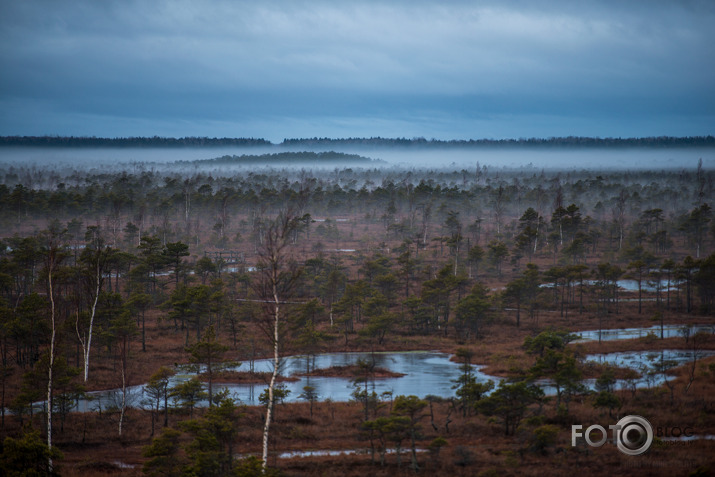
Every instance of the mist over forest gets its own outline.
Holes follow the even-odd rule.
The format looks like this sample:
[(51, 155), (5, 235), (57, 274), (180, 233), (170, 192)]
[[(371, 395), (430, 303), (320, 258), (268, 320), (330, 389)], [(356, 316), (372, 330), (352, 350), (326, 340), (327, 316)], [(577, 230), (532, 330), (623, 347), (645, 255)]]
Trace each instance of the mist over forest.
[[(202, 475), (314, 475), (314, 469), (350, 468), (348, 475), (392, 475), (401, 468), (449, 476), (483, 464), (496, 472), (556, 465), (561, 473), (573, 472), (570, 461), (555, 464), (554, 456), (571, 451), (571, 422), (611, 422), (617, 415), (659, 408), (654, 425), (681, 419), (697, 423), (697, 436), (715, 435), (715, 412), (706, 397), (715, 393), (715, 233), (715, 148), (708, 137), (612, 141), (587, 139), (474, 143), (413, 140), (288, 140), (276, 145), (263, 140), (38, 138), (0, 143), (0, 434), (5, 437), (0, 469), (33, 468), (91, 475), (177, 475), (187, 469)], [(687, 454), (704, 465), (712, 461), (708, 438), (695, 438), (693, 446), (660, 457), (673, 466)], [(590, 452), (579, 457), (595, 468), (619, 464), (618, 452)], [(50, 457), (32, 460), (29, 448), (44, 448)], [(522, 456), (506, 465), (502, 454), (516, 448)]]
[[(604, 218), (612, 208), (616, 198), (607, 194), (620, 189), (637, 198), (632, 210), (660, 208), (673, 217), (685, 213), (698, 197), (712, 197), (712, 170), (715, 163), (714, 138), (660, 138), (617, 140), (582, 138), (510, 141), (442, 141), (371, 139), (313, 139), (287, 140), (275, 146), (261, 139), (147, 138), (109, 139), (105, 138), (6, 138), (0, 145), (0, 182), (6, 192), (19, 185), (29, 193), (44, 196), (47, 203), (57, 206), (65, 201), (61, 197), (70, 192), (87, 191), (95, 187), (134, 210), (136, 195), (146, 198), (150, 190), (157, 203), (142, 205), (152, 210), (175, 193), (173, 184), (182, 184), (184, 195), (208, 185), (214, 198), (223, 197), (239, 209), (246, 206), (241, 194), (258, 194), (263, 190), (276, 190), (276, 200), (260, 200), (262, 209), (278, 211), (283, 201), (307, 187), (339, 192), (349, 197), (367, 193), (372, 196), (389, 187), (400, 196), (410, 195), (416, 186), (449, 190), (463, 197), (459, 208), (466, 215), (489, 219), (496, 190), (507, 213), (515, 216), (525, 204), (543, 214), (554, 201), (577, 204), (584, 212)], [(319, 203), (311, 204), (321, 214), (337, 213), (352, 214), (357, 204), (348, 199), (343, 211), (331, 200), (332, 210)], [(99, 202), (85, 205), (97, 213), (108, 200), (91, 194), (91, 199)], [(142, 184), (138, 190), (118, 190), (117, 180), (123, 184)], [(700, 186), (695, 177), (696, 169), (705, 176)], [(48, 217), (56, 217), (57, 210), (51, 209)], [(205, 214), (216, 214), (207, 207)]]
[[(563, 138), (507, 140), (443, 140), (370, 138), (338, 139), (319, 138), (305, 139), (286, 139), (277, 145), (263, 139), (245, 138), (154, 138), (34, 137), (0, 137), (0, 163), (7, 165), (33, 165), (37, 167), (69, 165), (76, 166), (116, 166), (124, 164), (141, 164), (146, 167), (175, 163), (205, 168), (223, 157), (244, 156), (243, 163), (255, 167), (292, 167), (321, 168), (344, 167), (348, 158), (342, 156), (333, 164), (324, 154), (345, 154), (363, 156), (352, 161), (351, 166), (366, 166), (368, 158), (375, 161), (370, 165), (429, 168), (474, 167), (477, 163), (498, 168), (577, 169), (583, 168), (650, 169), (690, 168), (701, 159), (705, 168), (715, 167), (715, 139), (711, 136), (700, 137), (606, 138), (571, 137)], [(322, 154), (324, 157), (285, 157), (287, 152)]]

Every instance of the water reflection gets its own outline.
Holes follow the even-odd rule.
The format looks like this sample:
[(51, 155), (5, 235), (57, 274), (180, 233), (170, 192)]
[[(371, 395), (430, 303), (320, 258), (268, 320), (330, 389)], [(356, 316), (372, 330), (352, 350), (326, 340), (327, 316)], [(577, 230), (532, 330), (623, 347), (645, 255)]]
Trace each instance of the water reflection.
[[(586, 355), (585, 361), (608, 365), (635, 370), (641, 376), (631, 380), (617, 380), (615, 389), (628, 389), (660, 386), (668, 379), (673, 377), (666, 374), (667, 370), (693, 361), (693, 360), (715, 355), (715, 351), (707, 350), (658, 350), (656, 351), (630, 352), (618, 352), (603, 354)], [(584, 383), (591, 389), (595, 389), (595, 380), (588, 380)]]
[[(373, 353), (357, 352), (353, 353), (335, 353), (318, 355), (310, 359), (310, 368), (325, 368), (354, 365), (361, 359), (405, 376), (370, 379), (367, 390), (378, 394), (391, 393), (395, 396), (412, 394), (424, 397), (429, 394), (444, 397), (453, 397), (455, 392), (452, 386), (461, 373), (459, 364), (449, 360), (450, 354), (435, 352), (399, 352)], [(355, 388), (352, 379), (343, 377), (297, 376), (306, 371), (308, 358), (304, 356), (294, 356), (283, 359), (282, 370), (283, 375), (297, 378), (297, 380), (281, 383), (290, 392), (285, 402), (298, 402), (304, 386), (313, 386), (320, 400), (349, 401)], [(266, 387), (265, 383), (258, 384), (220, 384), (247, 404), (254, 405), (258, 404), (258, 397)], [(255, 360), (254, 370), (258, 372), (272, 372), (272, 359)], [(480, 381), (494, 378), (481, 372), (475, 367), (475, 373)], [(249, 363), (242, 363), (235, 371), (249, 371)]]
[[(334, 456), (351, 455), (368, 455), (371, 451), (368, 449), (346, 449), (344, 450), (317, 450), (299, 451), (301, 450), (283, 452), (277, 455), (278, 458), (285, 459), (297, 458), (314, 457)], [(389, 455), (398, 453), (396, 448), (389, 448), (385, 449), (385, 453)], [(403, 448), (399, 451), (406, 456), (412, 450)], [(415, 452), (419, 453), (426, 452), (426, 449), (416, 448)]]
[[(454, 383), (461, 374), (460, 364), (450, 360), (450, 354), (433, 351), (393, 352), (373, 353), (363, 352), (322, 354), (310, 358), (310, 369), (355, 365), (360, 359), (405, 376), (371, 379), (368, 384), (368, 392), (375, 392), (378, 396), (388, 393), (394, 395), (416, 395), (423, 398), (428, 395), (449, 398), (455, 396)], [(585, 360), (597, 363), (608, 364), (637, 371), (640, 377), (626, 381), (618, 381), (616, 388), (627, 389), (657, 386), (663, 383), (667, 376), (661, 371), (693, 360), (692, 350), (664, 350), (662, 351), (622, 352), (586, 356)], [(297, 378), (293, 381), (280, 383), (290, 392), (284, 402), (298, 402), (304, 387), (309, 385), (315, 388), (319, 401), (350, 401), (355, 388), (352, 379), (344, 377), (320, 377), (298, 376), (308, 368), (308, 358), (304, 356), (286, 357), (282, 362), (282, 375)], [(248, 405), (258, 405), (260, 396), (268, 383), (241, 384), (229, 383), (214, 383), (214, 390), (226, 388), (232, 395)], [(106, 409), (120, 402), (118, 390), (89, 393), (92, 400), (81, 400), (76, 408), (80, 411)], [(649, 328), (633, 328), (621, 330), (602, 330), (602, 339), (626, 339), (644, 336), (661, 328), (657, 326)], [(135, 386), (128, 389), (128, 401), (133, 407), (148, 407), (143, 386)], [(179, 366), (169, 385), (174, 386), (195, 376), (195, 372), (186, 367)], [(490, 380), (497, 382), (503, 378), (489, 375), (481, 371), (483, 366), (475, 365), (472, 371), (478, 382)], [(272, 372), (272, 359), (254, 360), (253, 370), (260, 372)], [(669, 325), (664, 328), (666, 337), (677, 336), (681, 326)], [(585, 341), (597, 339), (598, 330), (579, 332)], [(713, 332), (713, 326), (696, 325), (689, 328), (690, 332), (703, 331)], [(555, 390), (545, 381), (540, 382), (546, 394), (555, 394)], [(251, 370), (250, 363), (246, 362), (235, 368), (236, 372)], [(715, 351), (699, 351), (698, 358), (715, 355)], [(584, 380), (585, 385), (591, 389), (595, 389), (595, 380)]]
[[(651, 327), (594, 330), (575, 332), (582, 337), (575, 342), (598, 341), (600, 336), (601, 341), (623, 340), (628, 339), (635, 339), (648, 336), (652, 334), (659, 338), (661, 337), (661, 328), (659, 324)], [(688, 333), (690, 337), (698, 332), (715, 333), (715, 326), (711, 325), (663, 325), (663, 338), (681, 337)]]
[[(640, 287), (643, 292), (657, 292), (659, 289), (661, 293), (665, 293), (669, 290), (676, 291), (682, 282), (675, 280), (666, 280), (664, 279), (659, 281), (645, 280), (641, 281)], [(616, 281), (617, 286), (622, 290), (628, 292), (637, 292), (639, 289), (638, 281), (633, 279), (621, 279)], [(584, 280), (582, 284), (589, 286), (595, 286), (599, 284), (599, 282), (595, 280)], [(551, 282), (549, 283), (543, 283), (540, 287), (547, 288), (553, 288), (555, 283)]]

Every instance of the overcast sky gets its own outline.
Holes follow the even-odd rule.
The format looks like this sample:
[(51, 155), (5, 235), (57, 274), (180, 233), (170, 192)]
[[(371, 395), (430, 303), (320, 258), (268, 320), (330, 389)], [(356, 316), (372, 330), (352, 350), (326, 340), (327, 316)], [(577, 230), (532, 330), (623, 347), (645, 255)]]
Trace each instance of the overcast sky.
[(548, 1), (293, 1), (74, 1), (0, 0), (0, 135), (193, 136), (262, 137), (274, 141), (298, 137), (422, 137), (443, 139), (544, 137), (576, 135), (609, 137), (715, 135), (715, 4), (712, 0)]

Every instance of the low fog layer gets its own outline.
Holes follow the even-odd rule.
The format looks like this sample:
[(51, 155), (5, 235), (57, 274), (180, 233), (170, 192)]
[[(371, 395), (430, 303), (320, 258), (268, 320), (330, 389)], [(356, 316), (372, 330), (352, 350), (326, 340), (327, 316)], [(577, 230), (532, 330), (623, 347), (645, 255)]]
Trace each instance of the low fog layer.
[[(694, 168), (701, 158), (705, 169), (715, 168), (715, 148), (620, 148), (616, 149), (522, 148), (475, 148), (471, 149), (443, 148), (363, 148), (335, 145), (332, 150), (383, 160), (384, 164), (371, 164), (370, 167), (393, 167), (457, 168), (474, 167), (477, 163), (491, 167), (580, 170), (585, 169), (663, 169)], [(289, 151), (300, 152), (309, 149), (304, 146), (285, 147), (281, 146), (255, 147), (158, 148), (0, 148), (0, 164), (20, 166), (55, 167), (111, 167), (121, 165), (131, 167), (140, 164), (154, 166), (166, 165), (179, 161), (197, 161), (210, 160), (227, 155), (232, 156), (270, 154)], [(345, 163), (337, 164), (323, 162), (319, 164), (299, 163), (291, 167), (317, 167), (324, 168), (345, 167)], [(252, 168), (260, 168), (260, 164), (252, 164)], [(274, 166), (267, 161), (266, 167)]]

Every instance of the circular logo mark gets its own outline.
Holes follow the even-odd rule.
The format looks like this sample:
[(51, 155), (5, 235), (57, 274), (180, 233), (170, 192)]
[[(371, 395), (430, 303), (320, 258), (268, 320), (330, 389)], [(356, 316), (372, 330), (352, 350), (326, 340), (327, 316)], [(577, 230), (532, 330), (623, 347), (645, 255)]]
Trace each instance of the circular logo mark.
[(653, 441), (653, 430), (651, 425), (648, 420), (640, 416), (634, 415), (629, 415), (618, 421), (616, 431), (616, 441), (618, 449), (623, 453), (629, 455), (634, 456), (642, 454), (649, 449)]

